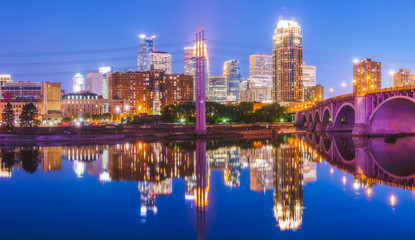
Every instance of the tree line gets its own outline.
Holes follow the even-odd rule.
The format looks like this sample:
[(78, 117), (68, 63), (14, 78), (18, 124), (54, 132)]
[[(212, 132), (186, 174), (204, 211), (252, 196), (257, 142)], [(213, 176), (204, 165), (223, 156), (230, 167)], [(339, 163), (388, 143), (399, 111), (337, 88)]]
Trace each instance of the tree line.
[[(206, 122), (212, 124), (217, 123), (234, 122), (243, 123), (266, 122), (272, 123), (275, 122), (288, 121), (287, 109), (277, 103), (274, 103), (267, 105), (255, 110), (253, 102), (242, 102), (236, 105), (226, 105), (215, 102), (206, 102)], [(186, 102), (179, 104), (171, 104), (163, 107), (161, 111), (161, 120), (165, 122), (195, 123), (195, 102)]]
[[(21, 127), (25, 127), (30, 128), (38, 127), (40, 123), (40, 118), (37, 107), (31, 102), (24, 105), (23, 105), (21, 113), (18, 117), (19, 121)], [(13, 130), (15, 126), (15, 122), (16, 118), (13, 108), (12, 103), (8, 102), (3, 110), (1, 117), (1, 127), (4, 129), (9, 130)]]

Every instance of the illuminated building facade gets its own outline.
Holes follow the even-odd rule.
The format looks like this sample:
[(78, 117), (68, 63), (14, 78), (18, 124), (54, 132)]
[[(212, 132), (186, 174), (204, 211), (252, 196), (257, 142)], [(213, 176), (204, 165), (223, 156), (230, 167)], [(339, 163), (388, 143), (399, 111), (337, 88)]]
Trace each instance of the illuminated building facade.
[(226, 61), (225, 60), (223, 74), (227, 79), (227, 91), (228, 89), (227, 97), (227, 101), (236, 102), (239, 100), (239, 85), (241, 80), (240, 69), (239, 61), (235, 59)]
[(3, 97), (2, 93), (1, 92), (1, 87), (5, 85), (3, 84), (7, 82), (12, 82), (11, 77), (11, 75), (7, 74), (0, 74), (0, 99), (4, 98)]
[(85, 87), (85, 78), (79, 73), (77, 73), (72, 79), (72, 89), (73, 93), (78, 93), (86, 90)]
[(324, 87), (321, 85), (319, 84), (315, 86), (308, 86), (304, 87), (304, 102), (312, 103), (325, 100), (324, 99)]
[(209, 101), (222, 102), (226, 102), (227, 98), (227, 80), (226, 76), (209, 76), (207, 87), (207, 98)]
[(92, 115), (95, 114), (104, 114), (105, 101), (96, 94), (87, 92), (81, 92), (79, 93), (71, 93), (63, 96), (61, 102), (61, 113), (66, 116), (69, 117), (76, 115), (80, 116), (84, 113), (88, 113)]
[(273, 74), (273, 59), (271, 55), (269, 55), (257, 53), (249, 56), (249, 75), (250, 77), (259, 76), (266, 76), (272, 78)]
[(415, 85), (415, 78), (414, 74), (412, 74), (411, 70), (407, 69), (400, 69), (399, 72), (398, 72), (393, 75), (394, 83), (394, 87), (398, 87), (411, 86)]
[(363, 60), (355, 60), (353, 64), (353, 93), (358, 94), (364, 94), (369, 91), (381, 89), (381, 62), (372, 61), (371, 59), (365, 59)]
[[(192, 47), (185, 47), (184, 50), (184, 74), (193, 76), (194, 82), (193, 86), (197, 85), (195, 83), (196, 63), (196, 44)], [(205, 74), (206, 88), (204, 89), (208, 90), (209, 82), (210, 71), (209, 68), (209, 58), (207, 52), (206, 43), (204, 43), (205, 70)], [(193, 99), (195, 99), (195, 91), (193, 94)]]
[(17, 120), (20, 115), (22, 111), (22, 109), (25, 104), (32, 103), (35, 105), (38, 110), (39, 115), (43, 115), (44, 114), (42, 106), (42, 100), (40, 99), (25, 99), (11, 100), (7, 100), (3, 99), (1, 100), (0, 101), (0, 112), (3, 112), (8, 102), (10, 102), (13, 108), (16, 120)]
[(270, 87), (252, 87), (252, 88), (245, 90), (241, 90), (240, 93), (240, 102), (255, 102), (266, 103), (270, 103), (273, 101), (272, 96), (272, 88)]
[(165, 72), (157, 70), (153, 70), (151, 71), (142, 72), (112, 73), (109, 77), (109, 96), (110, 112), (114, 114), (136, 114), (141, 113), (156, 114), (160, 114), (161, 107), (170, 104), (192, 101), (193, 99), (193, 77), (188, 75), (180, 74), (166, 74)]
[(163, 71), (168, 74), (171, 74), (171, 55), (166, 52), (157, 51), (153, 51), (149, 53), (148, 58), (149, 60), (150, 70), (159, 70)]
[(41, 86), (42, 94), (42, 108), (43, 108), (42, 112), (46, 114), (59, 113), (61, 112), (61, 83), (42, 82)]
[(286, 20), (280, 19), (274, 32), (273, 43), (274, 75), (274, 98), (278, 103), (299, 102), (303, 102), (303, 91), (302, 68), (303, 57), (302, 40), (301, 29), (297, 22), (290, 20)]
[(149, 53), (155, 50), (154, 45), (154, 40), (156, 36), (147, 36), (143, 34), (139, 35), (140, 39), (141, 39), (139, 47), (139, 54), (137, 59), (138, 71), (146, 71), (150, 70), (149, 59)]
[(4, 82), (4, 84), (1, 88), (2, 95), (3, 99), (8, 100), (25, 99), (29, 100), (30, 99), (42, 99), (42, 92), (41, 83), (39, 82), (30, 82), (18, 81), (16, 82)]
[(102, 95), (102, 84), (103, 74), (99, 72), (92, 72), (87, 74), (87, 91), (98, 95)]

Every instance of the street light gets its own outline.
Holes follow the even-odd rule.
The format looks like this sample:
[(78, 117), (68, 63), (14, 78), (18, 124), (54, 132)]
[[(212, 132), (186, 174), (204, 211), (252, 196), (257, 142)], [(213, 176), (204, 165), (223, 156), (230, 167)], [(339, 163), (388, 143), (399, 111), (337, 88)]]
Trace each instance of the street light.
[(333, 89), (334, 88), (330, 88), (329, 90), (330, 92), (330, 99), (332, 97)]
[(347, 84), (343, 82), (341, 85), (342, 87), (342, 96), (343, 94), (344, 88), (346, 85)]
[(392, 86), (392, 77), (394, 73), (394, 71), (392, 70), (389, 72), (390, 76), (390, 89)]

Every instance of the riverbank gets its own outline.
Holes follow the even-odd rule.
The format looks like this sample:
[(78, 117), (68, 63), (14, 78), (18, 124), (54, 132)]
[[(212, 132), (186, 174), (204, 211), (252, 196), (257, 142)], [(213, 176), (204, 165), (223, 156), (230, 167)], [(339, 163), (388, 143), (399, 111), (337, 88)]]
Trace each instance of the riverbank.
[(215, 139), (231, 140), (246, 139), (262, 139), (271, 138), (277, 134), (292, 133), (297, 131), (292, 124), (238, 124), (230, 125), (211, 125), (207, 126), (207, 132), (203, 134), (199, 134), (195, 133), (193, 125), (164, 125), (142, 126), (105, 126), (77, 128), (42, 128), (26, 132), (22, 129), (17, 129), (15, 133), (7, 134), (0, 134), (0, 144), (11, 143), (27, 143), (34, 142), (38, 143), (51, 142), (103, 142), (124, 140), (129, 141), (143, 140), (144, 141), (158, 141), (163, 140), (167, 141), (180, 140)]

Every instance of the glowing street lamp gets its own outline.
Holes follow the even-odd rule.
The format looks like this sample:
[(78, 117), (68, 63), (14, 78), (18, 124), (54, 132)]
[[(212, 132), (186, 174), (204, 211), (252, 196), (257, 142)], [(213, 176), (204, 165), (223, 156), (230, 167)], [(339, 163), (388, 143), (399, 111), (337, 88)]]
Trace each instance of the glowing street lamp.
[(392, 77), (394, 73), (394, 72), (392, 69), (389, 73), (390, 77), (390, 89), (392, 86)]
[(343, 94), (344, 88), (346, 85), (347, 84), (343, 82), (341, 85), (342, 87), (342, 96)]
[(330, 92), (330, 99), (332, 97), (333, 89), (334, 88), (330, 88), (329, 90)]

